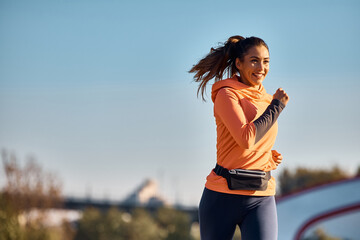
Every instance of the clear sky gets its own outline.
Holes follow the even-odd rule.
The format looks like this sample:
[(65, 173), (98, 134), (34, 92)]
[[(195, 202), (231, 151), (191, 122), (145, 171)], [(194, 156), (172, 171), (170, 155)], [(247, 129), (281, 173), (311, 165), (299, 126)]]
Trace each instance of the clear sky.
[[(187, 71), (212, 48), (232, 35), (255, 36), (263, 38), (270, 47), (271, 67), (263, 85), (272, 95), (278, 87), (284, 88), (290, 96), (290, 102), (279, 120), (279, 132), (275, 148), (284, 155), (284, 162), (278, 169), (302, 167), (327, 168), (336, 164), (352, 174), (360, 164), (360, 108), (359, 46), (360, 32), (360, 2), (347, 0), (291, 1), (214, 1), (196, 0), (178, 1), (52, 0), (0, 0), (0, 148), (13, 152), (23, 161), (30, 155), (35, 156), (45, 169), (56, 172), (63, 181), (65, 195), (81, 196), (90, 193), (95, 198), (107, 198), (120, 201), (147, 177), (160, 180), (160, 190), (168, 199), (188, 205), (196, 205), (200, 198), (206, 177), (216, 162), (216, 135), (211, 99), (204, 103), (196, 97), (197, 85)], [(1, 171), (0, 185), (5, 179)]]

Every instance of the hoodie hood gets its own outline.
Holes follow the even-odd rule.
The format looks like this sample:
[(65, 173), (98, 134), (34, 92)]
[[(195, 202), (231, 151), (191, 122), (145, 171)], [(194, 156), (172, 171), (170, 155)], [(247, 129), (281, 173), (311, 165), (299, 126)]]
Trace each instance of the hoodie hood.
[(241, 95), (250, 100), (251, 99), (255, 99), (268, 98), (270, 94), (267, 94), (265, 89), (262, 84), (259, 87), (259, 88), (246, 85), (239, 81), (239, 76), (235, 75), (231, 78), (225, 79), (214, 83), (212, 86), (212, 91), (211, 96), (213, 103), (219, 90), (226, 87), (241, 91)]

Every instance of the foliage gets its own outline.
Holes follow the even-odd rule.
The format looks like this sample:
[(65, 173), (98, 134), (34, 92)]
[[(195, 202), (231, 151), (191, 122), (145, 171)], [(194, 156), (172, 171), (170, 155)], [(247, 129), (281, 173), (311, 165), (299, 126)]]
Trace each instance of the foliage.
[(360, 165), (357, 170), (356, 175), (358, 177), (360, 177)]
[(98, 209), (93, 208), (89, 208), (84, 211), (84, 213), (78, 224), (78, 230), (75, 237), (75, 240), (124, 240), (185, 240), (187, 239), (192, 240), (190, 233), (190, 228), (191, 224), (187, 214), (170, 208), (161, 208), (156, 212), (152, 214), (144, 209), (136, 209), (130, 213), (120, 211), (114, 207), (105, 213), (100, 212)]
[(298, 168), (293, 172), (285, 168), (280, 174), (278, 178), (279, 179), (280, 191), (281, 194), (284, 195), (323, 184), (349, 178), (348, 174), (347, 174), (337, 166), (334, 166), (331, 170), (316, 169)]
[(159, 225), (163, 230), (165, 239), (170, 240), (184, 239), (183, 240), (191, 239), (191, 236), (189, 234), (191, 230), (190, 220), (188, 215), (183, 212), (181, 212), (171, 208), (163, 208), (158, 210), (156, 215), (156, 219)]
[(46, 211), (50, 208), (56, 207), (60, 205), (62, 201), (61, 192), (61, 184), (54, 175), (44, 171), (34, 158), (28, 158), (23, 167), (18, 161), (15, 155), (7, 152), (3, 150), (2, 155), (3, 166), (6, 178), (6, 184), (0, 192), (0, 239), (9, 240), (68, 240), (72, 239), (79, 240), (119, 240), (123, 239), (130, 240), (174, 240), (178, 239), (185, 240), (194, 240), (191, 236), (191, 221), (186, 213), (170, 208), (161, 208), (154, 212), (150, 212), (144, 209), (135, 209), (130, 212), (125, 212), (121, 211), (116, 208), (112, 208), (105, 212), (92, 208), (86, 209), (78, 223), (76, 231), (69, 223), (64, 222), (62, 226), (54, 227), (46, 225)]
[(34, 208), (43, 209), (56, 206), (61, 203), (61, 184), (53, 174), (45, 172), (33, 157), (28, 158), (23, 168), (18, 162), (16, 157), (7, 153), (6, 151), (2, 151), (2, 158), (7, 182), (3, 190), (4, 195), (13, 202), (13, 211), (20, 213), (30, 210)]
[(236, 229), (233, 239), (234, 240), (241, 240), (241, 232), (239, 226), (237, 226)]
[[(25, 240), (29, 239), (34, 240), (50, 239), (50, 232), (44, 224), (44, 216), (42, 213), (48, 208), (56, 206), (61, 203), (61, 187), (58, 180), (51, 174), (43, 171), (40, 165), (36, 162), (34, 158), (28, 158), (23, 168), (18, 162), (16, 156), (5, 151), (2, 151), (2, 157), (4, 170), (6, 178), (6, 185), (0, 193), (0, 239), (13, 240)], [(36, 209), (38, 214), (35, 216), (30, 214), (31, 210)]]
[(339, 238), (333, 237), (327, 234), (323, 229), (319, 228), (315, 230), (311, 235), (311, 236), (301, 239), (303, 240), (342, 240)]
[(16, 239), (22, 239), (20, 225), (18, 221), (17, 215), (15, 214), (14, 213), (12, 209), (13, 207), (11, 203), (7, 197), (6, 198), (2, 192), (0, 195), (0, 239), (5, 239), (9, 240)]

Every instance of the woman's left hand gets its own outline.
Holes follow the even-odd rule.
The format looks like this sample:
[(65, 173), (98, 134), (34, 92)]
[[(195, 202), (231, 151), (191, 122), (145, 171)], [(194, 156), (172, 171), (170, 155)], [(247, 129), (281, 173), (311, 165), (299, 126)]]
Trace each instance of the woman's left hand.
[(282, 162), (283, 156), (275, 150), (271, 150), (272, 154), (272, 158), (276, 165), (277, 166)]

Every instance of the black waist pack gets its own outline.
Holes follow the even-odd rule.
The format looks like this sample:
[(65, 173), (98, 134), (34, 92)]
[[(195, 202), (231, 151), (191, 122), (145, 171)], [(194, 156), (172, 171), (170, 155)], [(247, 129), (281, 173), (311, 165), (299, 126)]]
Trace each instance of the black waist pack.
[(271, 176), (270, 172), (266, 172), (259, 170), (253, 170), (235, 169), (229, 170), (217, 164), (213, 170), (216, 174), (223, 177), (227, 180), (228, 188), (231, 190), (251, 190), (256, 191), (254, 190), (265, 191), (268, 185), (268, 181), (270, 180)]

